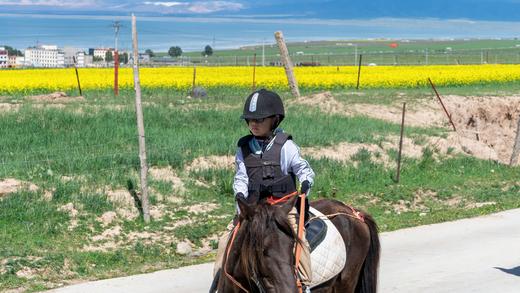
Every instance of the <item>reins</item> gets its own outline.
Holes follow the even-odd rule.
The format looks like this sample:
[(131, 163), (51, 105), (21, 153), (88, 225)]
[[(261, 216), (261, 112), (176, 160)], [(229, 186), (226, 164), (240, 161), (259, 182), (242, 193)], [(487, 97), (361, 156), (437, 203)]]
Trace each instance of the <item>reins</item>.
[(340, 212), (321, 216), (315, 216), (311, 217), (308, 221), (309, 222), (318, 218), (323, 219), (330, 219), (339, 215), (344, 215), (358, 220), (364, 223), (365, 221), (363, 214), (352, 207), (348, 205), (346, 206), (351, 209), (352, 213), (352, 215), (347, 213)]
[[(297, 235), (299, 241), (296, 242), (295, 255), (295, 272), (298, 290), (299, 293), (303, 293), (303, 287), (299, 277), (298, 276), (298, 268), (301, 256), (303, 241), (302, 241), (304, 226), (304, 215), (299, 215)], [(227, 278), (230, 279), (233, 284), (245, 292), (248, 293), (250, 292), (242, 286), (235, 278), (228, 273), (227, 268), (227, 262), (231, 249), (232, 248), (241, 223), (239, 221), (234, 228), (232, 234), (226, 253), (226, 261), (224, 265), (224, 271)], [(280, 198), (276, 198), (272, 196), (267, 197), (266, 202), (271, 205), (275, 205), (281, 203), (286, 202), (295, 196), (300, 196), (300, 211), (304, 211), (305, 207), (305, 200), (306, 194), (304, 193), (298, 195), (298, 192), (294, 192)], [(322, 218), (324, 217), (330, 219), (339, 215), (344, 215), (358, 220), (365, 223), (365, 220), (363, 214), (352, 207), (352, 206), (346, 205), (352, 212), (352, 214), (341, 212), (320, 216), (313, 216), (307, 221), (309, 222), (318, 218)]]
[(245, 289), (242, 285), (227, 272), (227, 261), (237, 233), (240, 227), (241, 222), (238, 222), (234, 229), (232, 234), (232, 238), (230, 240), (226, 253), (226, 261), (224, 264), (224, 270), (226, 277), (228, 277), (233, 283), (233, 284), (241, 289), (246, 292), (249, 293), (249, 291)]
[[(304, 215), (300, 215), (298, 223), (297, 236), (299, 241), (296, 242), (295, 255), (295, 273), (298, 290), (299, 293), (303, 293), (303, 287), (299, 277), (298, 276), (298, 268), (300, 261), (302, 249), (304, 225)], [(272, 196), (268, 197), (267, 201), (270, 205), (274, 205), (282, 202), (286, 202), (294, 196), (300, 196), (300, 213), (305, 210), (305, 200), (306, 194), (302, 193), (298, 195), (297, 191), (294, 192), (289, 194), (281, 198), (276, 198)]]

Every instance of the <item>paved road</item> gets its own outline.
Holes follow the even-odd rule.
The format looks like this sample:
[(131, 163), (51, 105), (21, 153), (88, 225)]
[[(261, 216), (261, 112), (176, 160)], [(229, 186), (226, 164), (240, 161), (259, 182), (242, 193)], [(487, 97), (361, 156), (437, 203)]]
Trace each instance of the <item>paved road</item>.
[[(381, 234), (382, 252), (379, 291), (384, 293), (389, 292), (436, 292), (487, 292), (520, 292), (520, 208), (482, 217), (400, 230)], [(55, 293), (109, 292), (164, 293), (162, 292), (189, 293), (207, 292), (211, 281), (212, 264), (202, 264), (174, 270), (166, 270), (153, 273), (79, 284), (51, 291)]]

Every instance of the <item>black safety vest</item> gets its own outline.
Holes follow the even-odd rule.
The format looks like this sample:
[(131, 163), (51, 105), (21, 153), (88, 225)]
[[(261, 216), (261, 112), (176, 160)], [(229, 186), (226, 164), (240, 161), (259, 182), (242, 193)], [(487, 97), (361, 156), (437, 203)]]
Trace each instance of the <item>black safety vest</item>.
[(272, 195), (276, 197), (280, 197), (296, 191), (296, 181), (295, 176), (291, 171), (287, 176), (282, 173), (280, 162), (281, 152), (282, 147), (288, 139), (293, 138), (285, 133), (276, 133), (272, 147), (261, 154), (255, 154), (251, 152), (248, 143), (253, 138), (252, 134), (239, 139), (238, 146), (241, 148), (247, 173), (249, 179), (248, 186), (248, 190), (249, 196), (260, 198)]

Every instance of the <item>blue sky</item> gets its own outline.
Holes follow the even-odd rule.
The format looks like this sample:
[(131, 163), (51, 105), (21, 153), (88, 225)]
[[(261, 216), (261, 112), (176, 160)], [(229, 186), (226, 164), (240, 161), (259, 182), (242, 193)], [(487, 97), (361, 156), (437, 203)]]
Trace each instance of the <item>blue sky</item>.
[(411, 0), (366, 0), (362, 1), (272, 0), (255, 1), (233, 0), (212, 1), (158, 0), (132, 0), (128, 1), (112, 0), (0, 0), (0, 27), (14, 28), (0, 31), (0, 45), (6, 44), (21, 48), (41, 43), (56, 44), (60, 46), (68, 45), (86, 48), (93, 46), (113, 46), (113, 20), (120, 20), (123, 24), (120, 41), (122, 47), (130, 47), (130, 13), (138, 15), (140, 38), (144, 47), (156, 50), (167, 50), (173, 43), (187, 50), (199, 50), (208, 43), (220, 48), (235, 48), (239, 46), (273, 41), (273, 31), (283, 30), (287, 41), (364, 39), (373, 38), (411, 39), (492, 38), (520, 38), (520, 0), (433, 0), (429, 1)]
[(328, 19), (366, 19), (387, 17), (398, 18), (416, 18), (461, 19), (496, 21), (520, 21), (520, 0), (437, 0), (433, 1), (405, 0), (398, 1), (380, 0), (350, 1), (284, 0), (245, 1), (239, 0), (211, 1), (185, 1), (135, 0), (128, 1), (110, 0), (96, 0), (92, 1), (80, 0), (0, 0), (0, 11), (4, 13), (42, 13), (71, 14), (96, 14), (127, 15), (133, 12), (144, 15), (195, 16), (267, 18), (305, 18)]

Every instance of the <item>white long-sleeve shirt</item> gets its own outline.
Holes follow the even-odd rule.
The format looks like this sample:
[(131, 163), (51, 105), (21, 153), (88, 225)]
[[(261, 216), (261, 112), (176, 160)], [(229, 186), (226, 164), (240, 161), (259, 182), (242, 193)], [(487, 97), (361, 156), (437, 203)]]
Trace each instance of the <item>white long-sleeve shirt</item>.
[[(300, 182), (307, 180), (312, 187), (315, 174), (308, 162), (301, 157), (299, 147), (290, 139), (285, 142), (281, 149), (280, 162), (281, 170), (284, 175), (287, 175), (290, 171), (295, 174), (299, 181)], [(236, 169), (236, 173), (234, 177), (233, 190), (234, 188), (234, 194), (242, 193), (247, 199), (248, 193), (248, 185), (249, 179), (247, 173), (241, 148), (238, 146), (235, 158)], [(267, 145), (267, 151), (272, 145), (274, 139)], [(310, 195), (310, 190), (306, 195)]]

